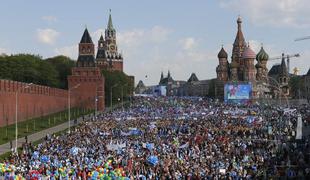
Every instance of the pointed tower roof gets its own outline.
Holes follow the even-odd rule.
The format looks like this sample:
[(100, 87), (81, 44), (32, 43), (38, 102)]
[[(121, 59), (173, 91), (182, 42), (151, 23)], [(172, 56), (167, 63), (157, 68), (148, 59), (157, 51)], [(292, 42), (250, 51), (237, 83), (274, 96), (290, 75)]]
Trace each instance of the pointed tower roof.
[(288, 75), (287, 67), (285, 61), (284, 52), (282, 55), (282, 59), (281, 66), (279, 67), (281, 67), (280, 71), (280, 75), (284, 76)]
[(310, 67), (306, 75), (309, 76), (310, 76)]
[(163, 72), (161, 72), (161, 76), (160, 81), (164, 78)]
[(104, 41), (104, 39), (102, 33), (101, 34), (99, 41)]
[(114, 30), (113, 23), (112, 22), (111, 9), (110, 10), (110, 11), (108, 23), (107, 29), (110, 30)]
[(170, 72), (170, 70), (168, 70), (168, 73), (167, 78), (170, 78), (171, 77)]
[(241, 27), (242, 21), (240, 15), (237, 20), (238, 28), (236, 36), (234, 43), (234, 45), (242, 46), (246, 46), (245, 37), (244, 39), (243, 33)]
[(137, 85), (137, 88), (144, 88), (145, 86), (142, 80), (140, 80)]
[(98, 48), (97, 55), (96, 54), (96, 59), (101, 58), (106, 58), (106, 50), (105, 52), (104, 48)]
[(187, 82), (194, 82), (199, 81), (195, 73), (192, 73), (190, 77)]
[(87, 28), (85, 28), (83, 35), (81, 39), (80, 43), (93, 43), (90, 35)]

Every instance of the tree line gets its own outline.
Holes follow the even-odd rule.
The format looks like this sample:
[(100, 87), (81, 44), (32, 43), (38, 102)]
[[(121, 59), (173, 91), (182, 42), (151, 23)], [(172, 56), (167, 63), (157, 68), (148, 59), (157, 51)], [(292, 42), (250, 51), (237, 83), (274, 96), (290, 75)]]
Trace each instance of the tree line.
[(67, 89), (68, 85), (67, 80), (67, 76), (71, 74), (71, 68), (76, 64), (73, 60), (68, 57), (64, 56), (56, 56), (51, 58), (43, 59), (40, 55), (22, 54), (15, 54), (17, 55), (4, 56), (0, 56), (0, 79), (5, 79), (22, 82), (38, 84), (56, 88)]

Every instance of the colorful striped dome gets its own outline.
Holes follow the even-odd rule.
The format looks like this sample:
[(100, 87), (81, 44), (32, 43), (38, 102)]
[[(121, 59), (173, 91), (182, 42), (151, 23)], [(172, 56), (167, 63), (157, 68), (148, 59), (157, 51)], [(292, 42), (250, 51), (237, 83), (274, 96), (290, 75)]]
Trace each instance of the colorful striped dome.
[(242, 58), (245, 59), (255, 59), (256, 57), (256, 56), (255, 52), (251, 49), (249, 45), (245, 48), (245, 49), (242, 55)]

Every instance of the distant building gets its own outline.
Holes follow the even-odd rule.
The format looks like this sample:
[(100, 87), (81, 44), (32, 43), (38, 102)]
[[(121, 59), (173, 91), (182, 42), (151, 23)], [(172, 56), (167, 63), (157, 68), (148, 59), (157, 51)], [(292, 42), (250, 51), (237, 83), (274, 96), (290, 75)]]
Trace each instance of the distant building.
[(272, 93), (274, 97), (288, 96), (290, 95), (289, 86), (289, 82), (290, 76), (287, 69), (286, 63), (284, 58), (284, 54), (282, 54), (282, 59), (281, 64), (277, 64), (273, 66), (272, 67), (268, 73), (268, 82), (270, 86), (273, 93)]
[(163, 71), (161, 74), (160, 80), (158, 85), (154, 86), (147, 86), (149, 87), (144, 86), (143, 82), (141, 80), (138, 84), (136, 88), (136, 93), (151, 94), (157, 95), (178, 96), (206, 96), (208, 93), (209, 84), (209, 80), (207, 80), (199, 81), (195, 73), (192, 73), (188, 80), (186, 81), (181, 81), (179, 80), (177, 81), (172, 78), (170, 71), (168, 71), (167, 76), (164, 77)]
[(309, 99), (308, 100), (309, 102), (310, 98), (310, 67), (308, 71), (305, 75), (302, 76), (302, 87), (301, 87), (302, 89), (300, 93), (302, 94), (300, 94), (301, 98)]
[(178, 95), (181, 96), (195, 96), (204, 97), (208, 95), (209, 88), (209, 84), (210, 80), (199, 80), (194, 72), (193, 72), (187, 81), (187, 82), (182, 85), (182, 86), (178, 88)]
[(135, 89), (135, 94), (142, 94), (146, 92), (147, 88), (144, 84), (142, 80), (140, 80), (137, 85)]
[(166, 96), (166, 86), (161, 85), (149, 86), (145, 86), (142, 80), (140, 80), (135, 89), (135, 93), (136, 95), (140, 95), (144, 94), (158, 96)]
[(165, 78), (162, 71), (160, 79), (158, 86), (162, 86), (166, 87), (166, 95), (169, 96), (174, 96), (178, 95), (178, 88), (182, 86), (185, 82), (186, 81), (177, 81), (173, 79), (171, 75), (169, 69), (167, 75)]

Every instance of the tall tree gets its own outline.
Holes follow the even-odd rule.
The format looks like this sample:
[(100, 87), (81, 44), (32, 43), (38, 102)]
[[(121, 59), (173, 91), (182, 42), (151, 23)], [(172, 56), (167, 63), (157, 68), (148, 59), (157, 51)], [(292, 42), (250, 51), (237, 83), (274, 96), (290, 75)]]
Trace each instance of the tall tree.
[(105, 79), (105, 100), (107, 105), (110, 105), (111, 99), (110, 95), (111, 93), (111, 87), (114, 87), (112, 91), (112, 99), (114, 103), (115, 103), (122, 99), (122, 94), (125, 101), (133, 92), (134, 85), (131, 81), (129, 77), (124, 72), (116, 71), (112, 71), (103, 70), (102, 73), (104, 75)]
[(68, 57), (64, 56), (57, 56), (50, 58), (46, 59), (49, 65), (53, 66), (56, 70), (58, 74), (59, 80), (60, 81), (59, 88), (67, 89), (68, 87), (68, 83), (67, 78), (70, 74), (71, 76), (71, 68), (74, 67), (75, 63), (75, 61), (74, 61)]

